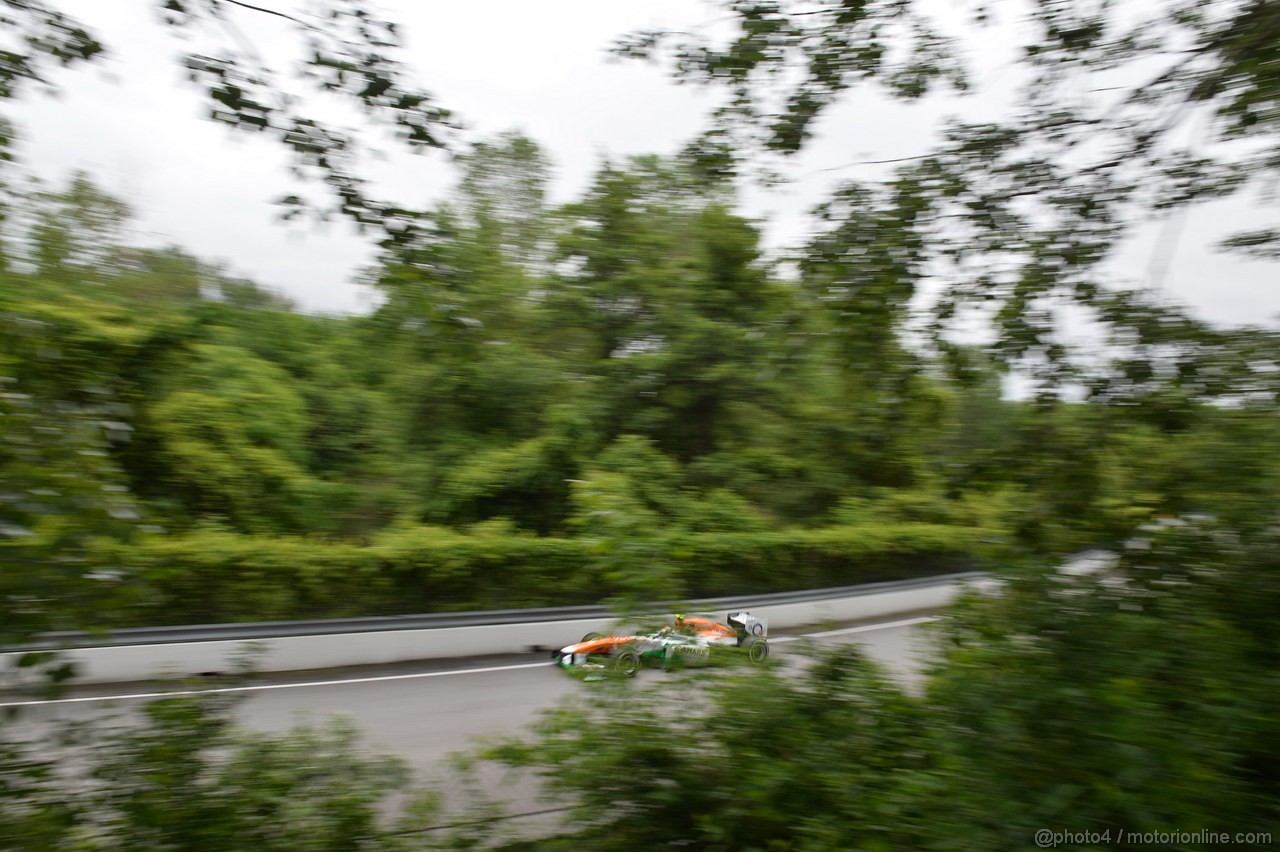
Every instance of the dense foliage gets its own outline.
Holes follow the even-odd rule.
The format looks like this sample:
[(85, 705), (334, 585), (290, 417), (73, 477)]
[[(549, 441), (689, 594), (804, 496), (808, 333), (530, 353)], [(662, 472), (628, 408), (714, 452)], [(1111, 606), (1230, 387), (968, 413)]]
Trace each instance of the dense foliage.
[[(422, 213), (375, 196), (364, 172), (367, 159), (378, 154), (376, 145), (390, 137), (397, 146), (416, 152), (445, 148), (456, 126), (449, 110), (439, 105), (432, 93), (418, 84), (403, 63), (400, 26), (359, 0), (313, 0), (292, 13), (241, 0), (150, 0), (158, 27), (173, 36), (183, 77), (193, 86), (206, 117), (237, 133), (269, 139), (287, 154), (290, 173), (301, 180), (293, 192), (279, 199), (289, 217), (306, 214), (324, 220), (341, 217), (373, 231), (388, 245), (416, 239)], [(70, 76), (63, 73), (129, 50), (130, 44), (103, 43), (102, 36), (54, 0), (6, 0), (0, 26), (6, 44), (0, 63), (0, 102), (57, 90)], [(286, 25), (297, 52), (291, 61), (258, 51), (252, 25), (266, 21)], [(8, 112), (0, 128), (0, 162), (11, 161), (21, 127)], [(356, 109), (365, 121), (352, 128), (342, 120), (342, 111)]]
[[(604, 162), (577, 200), (547, 205), (548, 159), (533, 141), (511, 133), (462, 150), (456, 192), (430, 210), (398, 210), (366, 194), (355, 138), (316, 122), (258, 61), (192, 50), (186, 62), (220, 122), (274, 136), (335, 193), (335, 212), (382, 229), (381, 254), (364, 278), (381, 296), (367, 317), (306, 316), (282, 298), (174, 247), (143, 246), (128, 230), (128, 208), (77, 174), (63, 188), (7, 189), (0, 277), (0, 643), (52, 628), (395, 612), (739, 592), (906, 576), (984, 560), (1002, 579), (996, 592), (961, 603), (938, 631), (938, 659), (917, 689), (905, 688), (850, 651), (822, 654), (804, 672), (714, 679), (697, 691), (676, 677), (657, 693), (593, 691), (590, 705), (558, 709), (531, 741), (502, 745), (491, 757), (540, 772), (571, 813), (566, 836), (528, 844), (538, 848), (647, 849), (666, 844), (718, 849), (1025, 849), (1039, 830), (1280, 832), (1275, 495), (1280, 492), (1280, 335), (1271, 327), (1219, 329), (1105, 274), (1105, 263), (1138, 222), (1275, 179), (1277, 11), (1274, 1), (1162, 3), (1135, 25), (1108, 3), (1032, 2), (1026, 99), (1011, 118), (950, 124), (936, 150), (910, 157), (884, 181), (845, 184), (825, 202), (791, 265), (772, 263), (726, 179), (759, 150), (800, 151), (822, 114), (860, 79), (918, 99), (943, 82), (965, 88), (964, 67), (921, 4), (897, 0), (728, 2), (736, 34), (727, 44), (680, 43), (675, 73), (730, 89), (710, 131), (681, 157)], [(399, 842), (379, 829), (378, 798), (403, 782), (399, 765), (354, 754), (350, 731), (317, 729), (266, 740), (235, 732), (215, 701), (152, 704), (140, 724), (102, 735), (100, 751), (62, 762), (0, 730), (0, 839), (33, 848), (375, 848)], [(448, 115), (399, 74), (396, 31), (357, 2), (323, 0), (321, 22), (293, 18), (313, 49), (302, 80), (368, 108), (418, 148), (440, 146)], [(0, 63), (0, 100), (46, 80), (52, 67), (95, 60), (104, 46), (48, 2), (12, 0), (2, 23), (20, 42)], [(166, 0), (167, 23), (190, 30), (229, 23), (234, 0)], [(1114, 569), (1080, 578), (1053, 570), (1062, 553), (1092, 545), (1120, 553)], [(1101, 329), (1100, 346), (1074, 346), (1061, 332), (1064, 303)], [(958, 345), (954, 323), (971, 309), (988, 319), (991, 346)], [(1263, 226), (1228, 239), (1226, 247), (1273, 258), (1276, 229)], [(621, 44), (624, 53), (660, 57), (667, 34), (641, 33)], [(1205, 121), (1204, 150), (1179, 142), (1193, 114)], [(928, 282), (936, 294), (927, 322), (911, 327)], [(1011, 368), (1036, 391), (1016, 400), (1006, 390)], [(1076, 96), (1088, 86), (1121, 93), (1112, 103)]]
[[(1019, 58), (1028, 76), (1018, 107), (993, 122), (951, 121), (935, 150), (903, 156), (889, 180), (840, 188), (823, 210), (831, 226), (804, 254), (801, 278), (820, 285), (824, 303), (847, 306), (832, 330), (852, 362), (902, 337), (887, 333), (928, 271), (941, 281), (925, 343), (956, 380), (943, 386), (971, 426), (929, 446), (948, 462), (935, 470), (945, 493), (1005, 494), (1000, 517), (1027, 559), (1001, 558), (997, 588), (958, 605), (936, 630), (936, 663), (907, 689), (848, 648), (822, 653), (803, 671), (594, 695), (548, 714), (532, 737), (495, 747), (488, 757), (540, 773), (568, 814), (569, 831), (518, 848), (642, 849), (687, 845), (710, 850), (967, 849), (1271, 846), (1280, 827), (1275, 704), (1276, 514), (1276, 333), (1268, 329), (1214, 329), (1109, 276), (1104, 264), (1139, 222), (1275, 180), (1277, 7), (1274, 2), (1121, 4), (1030, 2)], [(728, 40), (653, 31), (633, 34), (618, 45), (622, 54), (670, 60), (675, 76), (727, 90), (708, 133), (689, 149), (704, 174), (724, 178), (764, 152), (786, 155), (804, 148), (822, 116), (859, 82), (879, 83), (897, 97), (920, 98), (940, 85), (967, 86), (962, 50), (939, 29), (937, 10), (920, 2), (726, 2)], [(1025, 369), (1044, 392), (1021, 406), (1000, 401), (974, 352), (954, 345), (952, 320), (977, 305), (996, 335), (984, 358)], [(1086, 540), (1108, 544), (1119, 560), (1106, 571), (1078, 575), (1055, 570), (1048, 553)], [(1225, 247), (1274, 258), (1277, 232), (1264, 226), (1229, 238)], [(1063, 334), (1062, 318), (1095, 320), (1107, 345), (1089, 352)], [(1015, 4), (974, 3), (980, 24)], [(1065, 406), (1058, 390), (1072, 385), (1085, 401)], [(1202, 130), (1189, 144), (1183, 132), (1193, 118)]]
[[(138, 247), (129, 239), (127, 209), (78, 175), (63, 190), (31, 192), (16, 210), (2, 289), (6, 375), (4, 559), (30, 568), (5, 572), (10, 604), (36, 627), (286, 618), (595, 601), (618, 594), (670, 599), (894, 578), (959, 568), (995, 542), (1050, 553), (1114, 542), (1151, 515), (1210, 512), (1248, 522), (1252, 495), (1269, 493), (1277, 480), (1275, 415), (1264, 394), (1216, 406), (1177, 389), (1112, 405), (1005, 400), (998, 373), (973, 351), (959, 374), (906, 349), (896, 334), (907, 293), (859, 291), (856, 304), (830, 297), (832, 235), (821, 235), (798, 279), (778, 275), (761, 257), (755, 227), (731, 212), (723, 189), (710, 191), (674, 163), (649, 158), (603, 167), (583, 199), (558, 210), (540, 209), (546, 162), (530, 140), (508, 135), (475, 149), (455, 198), (434, 213), (438, 231), (429, 244), (388, 250), (368, 278), (385, 296), (371, 316), (338, 318), (297, 314), (281, 299), (173, 248)], [(1274, 334), (1240, 331), (1235, 358), (1270, 358)], [(872, 224), (846, 236), (870, 240)]]
[[(876, 355), (909, 393), (892, 400), (854, 386), (829, 342), (823, 306), (760, 261), (755, 228), (683, 179), (678, 166), (652, 159), (604, 169), (584, 199), (562, 210), (535, 210), (546, 165), (528, 139), (505, 137), (475, 150), (456, 199), (436, 212), (439, 234), (413, 251), (389, 250), (370, 277), (386, 297), (371, 316), (341, 318), (298, 315), (282, 300), (174, 249), (138, 247), (129, 241), (127, 209), (78, 175), (62, 190), (33, 192), (16, 208), (3, 290), (7, 394), (5, 559), (50, 570), (6, 572), (7, 582), (38, 585), (62, 575), (50, 626), (260, 618), (597, 600), (614, 593), (711, 594), (947, 570), (1000, 527), (999, 507), (942, 479), (947, 463), (937, 452), (965, 429), (947, 386), (901, 349)], [(108, 589), (123, 593), (116, 606), (97, 607)], [(521, 202), (500, 178), (527, 189)]]
[[(1164, 0), (1152, 3), (1054, 0), (965, 0), (944, 5), (909, 0), (718, 0), (725, 19), (705, 32), (638, 31), (617, 41), (618, 54), (662, 61), (676, 78), (719, 91), (707, 131), (688, 148), (702, 172), (722, 178), (776, 163), (806, 149), (838, 109), (867, 89), (909, 102), (945, 93), (956, 106), (936, 128), (939, 141), (885, 154), (889, 178), (850, 181), (831, 196), (838, 224), (878, 220), (857, 210), (868, 204), (907, 235), (892, 260), (900, 269), (927, 269), (939, 293), (932, 299), (929, 335), (942, 351), (950, 347), (956, 318), (975, 314), (997, 332), (991, 354), (1051, 384), (1075, 379), (1097, 344), (1080, 340), (1079, 318), (1088, 317), (1113, 350), (1137, 355), (1086, 380), (1094, 394), (1146, 397), (1156, 389), (1146, 368), (1152, 349), (1180, 370), (1175, 385), (1185, 388), (1274, 380), (1241, 363), (1227, 369), (1212, 330), (1162, 307), (1157, 294), (1188, 208), (1216, 200), (1271, 192), (1280, 150), (1280, 83), (1274, 62), (1280, 17), (1272, 0)], [(1219, 246), (1260, 260), (1280, 256), (1273, 206), (1264, 201)], [(1144, 282), (1123, 280), (1108, 265), (1136, 229), (1162, 219), (1167, 223)], [(885, 288), (886, 259), (865, 251), (843, 256), (858, 293)], [(965, 99), (983, 76), (993, 88), (1011, 82), (1018, 90), (991, 116), (990, 101), (967, 109)], [(919, 276), (898, 274), (886, 283), (911, 289)], [(979, 43), (991, 45), (999, 58), (983, 56)]]
[[(261, 735), (234, 724), (235, 696), (226, 694), (168, 697), (148, 703), (134, 719), (30, 726), (26, 738), (0, 741), (0, 847), (28, 852), (124, 852), (128, 850), (241, 850), (249, 846), (265, 850), (401, 850), (426, 848), (422, 830), (440, 823), (438, 796), (408, 789), (409, 769), (398, 756), (370, 754), (351, 724), (341, 719), (301, 723), (282, 733)], [(446, 848), (452, 841), (450, 832), (435, 832), (428, 837)], [(392, 793), (400, 794), (392, 806), (387, 800)]]
[[(455, 196), (436, 211), (431, 242), (388, 250), (367, 278), (385, 297), (368, 317), (299, 315), (282, 299), (174, 248), (139, 247), (128, 232), (128, 209), (78, 175), (63, 189), (31, 191), (15, 208), (2, 290), (6, 393), (3, 559), (29, 567), (4, 573), (15, 629), (349, 615), (596, 601), (615, 595), (670, 599), (884, 579), (957, 569), (998, 543), (1049, 553), (1114, 542), (1151, 515), (1207, 512), (1249, 523), (1253, 498), (1276, 488), (1278, 434), (1269, 390), (1194, 396), (1176, 381), (1155, 392), (1087, 405), (1003, 397), (999, 373), (973, 349), (958, 370), (907, 349), (898, 335), (910, 293), (890, 287), (832, 298), (840, 241), (892, 247), (896, 224), (877, 220), (819, 235), (798, 278), (782, 276), (762, 259), (755, 227), (730, 211), (731, 198), (686, 174), (679, 163), (649, 158), (603, 167), (582, 199), (557, 210), (542, 207), (547, 162), (530, 140), (510, 134), (475, 148)], [(1274, 357), (1275, 334), (1248, 330), (1220, 336), (1218, 357), (1257, 364)]]
[[(510, 766), (539, 768), (547, 780), (549, 800), (567, 806), (572, 833), (518, 848), (627, 850), (689, 845), (706, 850), (1033, 849), (1038, 830), (1112, 839), (1059, 841), (1065, 848), (1206, 848), (1215, 844), (1268, 849), (1280, 834), (1279, 741), (1273, 707), (1276, 682), (1276, 531), (1241, 538), (1213, 522), (1150, 525), (1132, 541), (1115, 567), (1102, 575), (1073, 576), (1038, 570), (1010, 574), (997, 592), (963, 601), (934, 634), (939, 656), (920, 688), (906, 689), (851, 647), (816, 651), (808, 668), (661, 685), (646, 689), (598, 690), (546, 715), (531, 739), (496, 745), (487, 755)], [(1220, 843), (1195, 841), (1196, 831), (1231, 838)], [(1172, 831), (1173, 841), (1140, 839)]]

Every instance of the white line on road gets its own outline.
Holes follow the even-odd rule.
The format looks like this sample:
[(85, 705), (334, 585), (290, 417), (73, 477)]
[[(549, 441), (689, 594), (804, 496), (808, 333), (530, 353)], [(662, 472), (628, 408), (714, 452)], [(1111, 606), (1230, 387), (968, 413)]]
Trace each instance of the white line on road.
[(896, 621), (872, 624), (796, 636), (790, 636), (778, 637), (769, 639), (769, 644), (779, 644), (799, 641), (805, 639), (814, 639), (882, 630), (915, 625), (936, 620), (938, 616), (920, 616)]
[(81, 703), (99, 701), (147, 699), (181, 696), (260, 691), (280, 689), (316, 687), (413, 679), (546, 667), (550, 663), (542, 662), (444, 671), (329, 680), (206, 689), (142, 693), (0, 703), (0, 708), (53, 704)]
[[(332, 686), (495, 672), (548, 667), (549, 662), (540, 662), (442, 671), (303, 682), (192, 690), (171, 691), (26, 701), (0, 702), (0, 708), (126, 700), (156, 699), (170, 697)], [(772, 645), (808, 639), (815, 639), (910, 626), (936, 620), (937, 616), (921, 616), (890, 622), (872, 624), (796, 636), (777, 637), (769, 640)]]
[(919, 624), (937, 620), (938, 616), (919, 616), (892, 622), (859, 626), (822, 632), (810, 634), (806, 634), (803, 638), (821, 638), (865, 632), (883, 629), (888, 629)]

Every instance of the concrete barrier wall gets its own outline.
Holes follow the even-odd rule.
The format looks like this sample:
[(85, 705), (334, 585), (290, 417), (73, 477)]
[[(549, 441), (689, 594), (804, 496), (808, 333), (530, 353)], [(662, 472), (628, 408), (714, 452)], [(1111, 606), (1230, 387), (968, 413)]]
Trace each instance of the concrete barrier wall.
[[(271, 638), (248, 641), (232, 640), (78, 648), (65, 649), (64, 656), (78, 664), (78, 683), (107, 683), (140, 681), (162, 676), (186, 676), (229, 670), (238, 656), (255, 647), (261, 654), (254, 662), (260, 670), (280, 672), (434, 659), (527, 652), (534, 648), (553, 649), (578, 641), (587, 632), (608, 632), (616, 626), (611, 619), (596, 618), (516, 624), (452, 627)], [(888, 617), (908, 612), (941, 608), (952, 602), (962, 584), (954, 580), (931, 585), (808, 602), (800, 602), (752, 608), (754, 614), (768, 619), (771, 630)], [(12, 664), (17, 654), (0, 654), (0, 668)]]

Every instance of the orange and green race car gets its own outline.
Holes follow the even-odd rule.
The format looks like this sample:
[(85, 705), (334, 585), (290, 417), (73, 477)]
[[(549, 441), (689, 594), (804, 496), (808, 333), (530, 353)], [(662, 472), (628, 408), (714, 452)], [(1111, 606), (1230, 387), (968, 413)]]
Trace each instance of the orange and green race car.
[(747, 612), (729, 613), (724, 624), (707, 618), (676, 616), (673, 623), (653, 633), (633, 635), (613, 635), (589, 634), (580, 641), (553, 652), (553, 660), (560, 669), (591, 679), (599, 679), (611, 674), (633, 678), (642, 666), (654, 666), (669, 670), (683, 666), (704, 665), (738, 652), (752, 663), (762, 662), (768, 657), (767, 620), (758, 618)]

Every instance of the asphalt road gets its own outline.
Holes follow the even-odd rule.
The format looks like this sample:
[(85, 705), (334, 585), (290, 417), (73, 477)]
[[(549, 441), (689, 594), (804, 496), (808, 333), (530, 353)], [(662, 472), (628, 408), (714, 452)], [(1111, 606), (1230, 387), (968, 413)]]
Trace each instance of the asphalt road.
[[(336, 714), (348, 715), (365, 733), (372, 747), (400, 754), (418, 769), (431, 769), (448, 753), (466, 747), (470, 738), (488, 734), (514, 733), (572, 691), (593, 688), (555, 670), (542, 654), (413, 663), (365, 669), (275, 676), (269, 682), (232, 691), (244, 693), (239, 711), (246, 726), (263, 731), (281, 731), (306, 718), (317, 719)], [(876, 623), (793, 632), (771, 638), (774, 657), (787, 658), (788, 644), (806, 636), (819, 644), (855, 642), (874, 658), (910, 683), (918, 673), (924, 651), (920, 626), (930, 619), (925, 614)], [(24, 723), (94, 718), (174, 691), (170, 688), (121, 685), (108, 685), (79, 689), (57, 701), (34, 701), (11, 697), (0, 700), (0, 708), (21, 705)], [(638, 680), (667, 677), (662, 671), (643, 669)]]
[[(363, 732), (366, 744), (374, 751), (399, 754), (409, 762), (420, 780), (437, 784), (448, 777), (446, 756), (469, 748), (477, 736), (514, 734), (567, 694), (595, 687), (556, 671), (544, 654), (456, 661), (423, 662), (392, 667), (277, 676), (266, 682), (233, 691), (244, 693), (237, 711), (246, 727), (266, 732), (284, 731), (301, 721), (322, 719), (337, 714), (349, 717)], [(818, 644), (854, 642), (909, 684), (917, 678), (928, 645), (921, 625), (933, 619), (924, 614), (882, 622), (793, 632), (771, 637), (772, 655), (794, 665), (801, 659), (791, 644), (805, 637)], [(111, 685), (81, 689), (58, 701), (46, 702), (0, 699), (0, 707), (22, 704), (21, 725), (41, 726), (55, 721), (98, 719), (114, 713), (127, 720), (131, 709), (165, 693), (145, 686)], [(533, 788), (519, 783), (502, 793), (516, 811), (537, 808)], [(644, 669), (636, 677), (641, 682), (670, 676), (658, 670)]]

